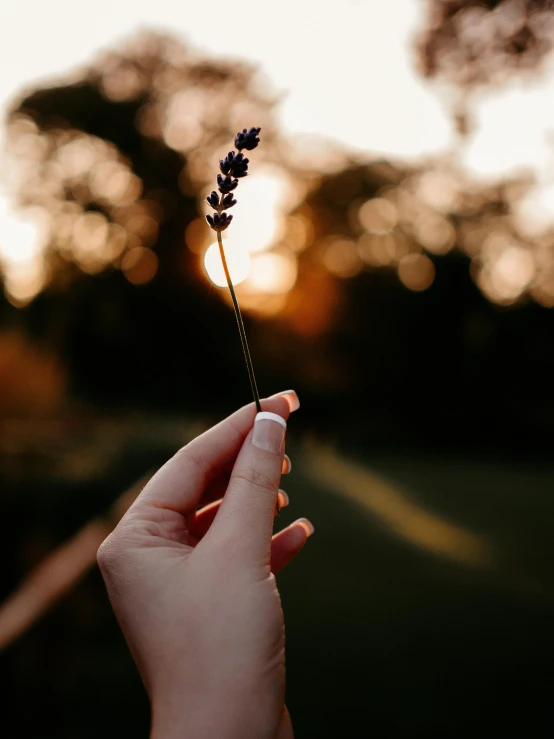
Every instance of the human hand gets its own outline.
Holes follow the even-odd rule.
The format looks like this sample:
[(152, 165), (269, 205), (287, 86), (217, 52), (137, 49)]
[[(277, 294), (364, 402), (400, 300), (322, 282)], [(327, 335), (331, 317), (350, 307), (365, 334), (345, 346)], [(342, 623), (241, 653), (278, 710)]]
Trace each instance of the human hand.
[(117, 618), (142, 677), (152, 704), (152, 739), (188, 738), (195, 739), (268, 739), (292, 737), (292, 728), (284, 703), (285, 674), (283, 613), (274, 575), (298, 553), (314, 528), (303, 518), (272, 537), (273, 520), (283, 462), (286, 419), (299, 404), (295, 393), (278, 395), (262, 401), (263, 410), (271, 415), (257, 420), (254, 404), (246, 406), (185, 446), (157, 472), (98, 551), (98, 562)]

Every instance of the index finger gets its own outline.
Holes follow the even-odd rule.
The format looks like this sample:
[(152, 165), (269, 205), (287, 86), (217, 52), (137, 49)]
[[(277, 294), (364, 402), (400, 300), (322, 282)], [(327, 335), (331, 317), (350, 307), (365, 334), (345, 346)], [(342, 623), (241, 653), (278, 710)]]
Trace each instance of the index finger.
[[(133, 508), (148, 506), (169, 509), (186, 516), (196, 509), (207, 485), (223, 472), (232, 467), (245, 439), (253, 425), (256, 414), (256, 404), (252, 403), (237, 411), (192, 441), (176, 453), (152, 478), (138, 497)], [(296, 394), (288, 391), (260, 401), (264, 410), (278, 414), (286, 419), (297, 404)]]

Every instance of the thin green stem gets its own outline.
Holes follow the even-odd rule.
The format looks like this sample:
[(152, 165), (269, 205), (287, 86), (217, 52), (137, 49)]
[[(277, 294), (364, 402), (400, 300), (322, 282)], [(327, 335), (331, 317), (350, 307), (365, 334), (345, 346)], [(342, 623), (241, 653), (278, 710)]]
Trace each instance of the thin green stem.
[(244, 326), (240, 309), (228, 267), (226, 259), (221, 235), (221, 231), (217, 231), (218, 244), (221, 258), (227, 282), (232, 298), (242, 346), (252, 392), (256, 406), (257, 412), (261, 412), (261, 405), (249, 349)]

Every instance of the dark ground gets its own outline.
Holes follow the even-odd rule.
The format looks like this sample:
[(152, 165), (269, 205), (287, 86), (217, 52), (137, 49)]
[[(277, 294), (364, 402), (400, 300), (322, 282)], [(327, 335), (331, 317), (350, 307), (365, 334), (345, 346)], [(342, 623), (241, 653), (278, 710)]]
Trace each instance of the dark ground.
[[(333, 477), (323, 469), (326, 485), (317, 482), (322, 453), (308, 445), (289, 445), (295, 469), (284, 483), (292, 504), (281, 516), (280, 526), (306, 514), (317, 531), (295, 563), (278, 576), (287, 623), (288, 663), (288, 700), (297, 738), (372, 737), (402, 739), (487, 735), (541, 736), (549, 732), (554, 674), (552, 517), (554, 513), (554, 467), (528, 463), (423, 455), (381, 455), (364, 459), (365, 474), (353, 502), (334, 488)], [(148, 736), (148, 706), (142, 687), (108, 604), (100, 575), (96, 569), (24, 638), (0, 655), (3, 738), (80, 739)], [(10, 497), (3, 521), (8, 523), (1, 554), (6, 562), (3, 595), (7, 595), (26, 568), (19, 522), (30, 516), (35, 523), (25, 526), (26, 538), (36, 541), (41, 529), (55, 532), (61, 542), (113, 497), (127, 481), (164, 456), (159, 450), (127, 461), (125, 471), (96, 482), (47, 490), (30, 485)], [(464, 555), (464, 539), (478, 542), (477, 551)], [(439, 547), (432, 553), (422, 543), (431, 540)], [(440, 553), (442, 537), (454, 537)]]

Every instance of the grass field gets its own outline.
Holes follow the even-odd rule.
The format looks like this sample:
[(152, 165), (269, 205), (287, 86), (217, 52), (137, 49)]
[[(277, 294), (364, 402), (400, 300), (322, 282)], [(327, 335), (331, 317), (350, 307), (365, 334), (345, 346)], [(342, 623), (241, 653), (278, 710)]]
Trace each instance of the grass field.
[(279, 576), (288, 629), (288, 700), (298, 739), (310, 737), (425, 737), (500, 736), (507, 732), (529, 737), (542, 735), (551, 722), (549, 707), (554, 686), (553, 573), (554, 468), (431, 456), (383, 456), (356, 460), (308, 449), (301, 457), (287, 485), (292, 501), (286, 516), (309, 513), (317, 531), (296, 564)]
[[(549, 735), (554, 677), (554, 550), (552, 527), (554, 516), (554, 468), (526, 463), (428, 455), (344, 454), (312, 444), (289, 444), (294, 471), (282, 482), (291, 499), (279, 520), (279, 528), (304, 514), (314, 522), (316, 532), (296, 561), (278, 576), (287, 624), (288, 702), (298, 739), (369, 737), (403, 739), (517, 735), (527, 737)], [(94, 569), (32, 629), (0, 655), (0, 671), (6, 739), (82, 739), (148, 736), (148, 708), (144, 692), (110, 609), (99, 573)], [(53, 539), (42, 543), (44, 549), (64, 539), (113, 498), (113, 493), (158, 461), (159, 450), (151, 457), (135, 453), (123, 474), (108, 470), (104, 479), (46, 489), (36, 483), (4, 501), (8, 527), (3, 542), (6, 595), (26, 569), (23, 553), (48, 530)]]

